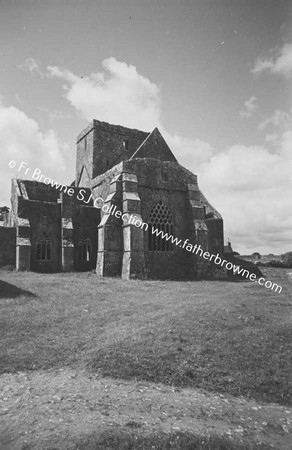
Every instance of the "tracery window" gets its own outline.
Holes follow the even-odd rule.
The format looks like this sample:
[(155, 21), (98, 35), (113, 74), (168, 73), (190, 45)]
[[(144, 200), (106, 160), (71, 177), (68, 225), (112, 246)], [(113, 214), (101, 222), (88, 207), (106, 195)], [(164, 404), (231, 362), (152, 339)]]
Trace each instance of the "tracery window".
[(152, 209), (149, 218), (148, 225), (148, 251), (173, 251), (173, 245), (171, 241), (166, 239), (166, 232), (168, 236), (173, 235), (172, 215), (169, 210), (167, 206), (160, 200)]
[(91, 253), (91, 242), (89, 238), (85, 238), (87, 239), (80, 240), (78, 246), (78, 259), (81, 261), (90, 261)]
[(47, 234), (43, 233), (39, 238), (37, 241), (36, 246), (36, 259), (42, 261), (46, 261), (51, 260), (51, 241)]

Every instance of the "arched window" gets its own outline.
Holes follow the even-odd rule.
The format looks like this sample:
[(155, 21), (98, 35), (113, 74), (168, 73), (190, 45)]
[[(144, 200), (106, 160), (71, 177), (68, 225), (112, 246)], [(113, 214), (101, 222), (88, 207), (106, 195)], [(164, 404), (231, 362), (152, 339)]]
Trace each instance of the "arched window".
[(149, 217), (148, 226), (148, 251), (173, 251), (173, 245), (170, 238), (168, 241), (167, 236), (173, 235), (172, 215), (169, 210), (167, 206), (160, 200), (152, 209)]
[(91, 253), (91, 242), (89, 238), (85, 238), (87, 239), (80, 240), (78, 246), (78, 259), (81, 261), (90, 261)]
[(46, 261), (51, 260), (51, 241), (47, 234), (43, 233), (39, 238), (37, 241), (36, 246), (36, 259)]

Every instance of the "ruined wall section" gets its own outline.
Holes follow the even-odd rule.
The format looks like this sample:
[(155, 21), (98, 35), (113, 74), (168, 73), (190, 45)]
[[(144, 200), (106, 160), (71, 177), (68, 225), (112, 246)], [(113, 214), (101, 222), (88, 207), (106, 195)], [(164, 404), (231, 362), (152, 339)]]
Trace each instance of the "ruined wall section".
[(0, 230), (0, 267), (10, 266), (15, 268), (16, 258), (16, 228), (8, 227), (2, 227), (1, 225)]
[(100, 203), (101, 208), (104, 204), (105, 206), (104, 211), (101, 212), (102, 219), (98, 227), (98, 252), (97, 257), (96, 272), (98, 276), (116, 276), (120, 277), (122, 272), (122, 264), (124, 248), (123, 241), (123, 237), (122, 218), (110, 213), (110, 209), (115, 209), (121, 213), (122, 211), (122, 178), (121, 173), (113, 177), (108, 177), (104, 180), (102, 188), (99, 192), (99, 195), (106, 200)]
[[(100, 210), (93, 207), (93, 201), (90, 188), (83, 188), (80, 195), (80, 188), (70, 187), (67, 191), (62, 193), (60, 198), (61, 208), (62, 247), (62, 271), (69, 271), (73, 270), (80, 271), (87, 271), (95, 269), (96, 263), (96, 257), (98, 248), (97, 243), (97, 228), (100, 221)], [(83, 252), (82, 248), (87, 242), (89, 247), (88, 255)]]
[[(54, 203), (42, 201), (26, 201), (26, 207), (23, 213), (28, 219), (31, 230), (31, 270), (37, 272), (58, 272), (62, 270), (61, 261), (61, 205), (58, 203)], [(50, 260), (37, 260), (37, 241), (44, 236), (47, 236), (51, 244), (51, 256)]]
[[(91, 183), (91, 189), (94, 200), (100, 197), (105, 201), (109, 194), (112, 192), (111, 183), (116, 177), (122, 173), (123, 169), (123, 163), (119, 163), (104, 173), (94, 178)], [(104, 213), (101, 210), (101, 219)], [(103, 204), (101, 201), (101, 206)]]
[(224, 240), (223, 219), (221, 218), (213, 218), (211, 217), (206, 219), (206, 223), (208, 230), (208, 248), (210, 253), (215, 255), (218, 253), (221, 255), (225, 254), (224, 253)]
[(41, 182), (29, 180), (23, 180), (17, 179), (18, 185), (20, 190), (19, 194), (22, 198), (26, 200), (37, 201), (44, 201), (53, 203), (57, 203), (59, 196), (59, 191), (54, 187), (50, 184), (46, 184)]
[(12, 179), (11, 192), (11, 212), (10, 210), (11, 224), (15, 227), (16, 233), (16, 270), (30, 270), (31, 260), (31, 231), (29, 219), (25, 215), (25, 208), (28, 197), (24, 184), (20, 180)]
[(88, 127), (79, 134), (77, 138), (76, 164), (75, 184), (76, 186), (89, 187), (90, 185), (90, 181), (93, 177), (93, 162), (94, 140), (94, 128), (93, 123), (90, 123)]
[[(115, 205), (121, 212), (130, 214), (147, 224), (152, 209), (160, 200), (167, 206), (172, 215), (174, 237), (183, 240), (188, 239), (192, 245), (200, 244), (205, 251), (209, 249), (218, 250), (223, 243), (223, 232), (221, 216), (209, 203), (199, 189), (196, 176), (175, 162), (171, 161), (161, 161), (155, 158), (134, 158), (114, 166), (104, 174), (98, 176), (92, 181), (93, 185), (92, 190), (94, 198), (101, 197), (106, 201), (99, 204)], [(148, 231), (123, 222), (113, 216), (100, 211), (102, 219), (99, 228), (99, 249), (97, 265), (97, 273), (106, 276), (118, 275), (120, 263), (121, 248), (123, 248), (122, 276), (126, 278), (140, 277), (164, 279), (196, 279), (200, 273), (204, 273), (205, 269), (200, 267), (205, 260), (179, 246), (173, 245), (172, 251), (157, 251), (149, 250)], [(123, 237), (122, 242), (118, 227), (123, 227)], [(111, 263), (105, 264), (106, 257)], [(110, 265), (116, 269), (111, 271)]]
[[(224, 245), (223, 228), (223, 221), (220, 214), (218, 212), (207, 200), (200, 190), (197, 183), (188, 183), (189, 198), (192, 208), (192, 212), (195, 234), (195, 240), (198, 245), (200, 245), (204, 252), (209, 252), (209, 254), (223, 254)], [(197, 263), (198, 278), (212, 278), (217, 270), (216, 266), (208, 260), (198, 256)]]
[(149, 133), (116, 125), (112, 125), (105, 122), (101, 122), (97, 120), (93, 120), (89, 126), (78, 135), (77, 143), (76, 182), (78, 186), (89, 186), (89, 182), (86, 174), (82, 172), (83, 167), (85, 166), (90, 179), (94, 178), (104, 173), (121, 161), (129, 159), (130, 157), (147, 137)]
[[(80, 188), (67, 187), (61, 191), (52, 186), (34, 181), (14, 180), (12, 191), (12, 211), (16, 233), (16, 270), (32, 270), (38, 272), (53, 272), (73, 270), (90, 270), (95, 268), (97, 249), (97, 227), (100, 221), (100, 210), (93, 207), (93, 200), (88, 201), (92, 191), (88, 188), (84, 188), (80, 197)], [(50, 245), (50, 258), (45, 260), (37, 257), (37, 245), (41, 237), (49, 239)], [(80, 244), (87, 239), (90, 243), (90, 258), (80, 257)]]
[(122, 278), (127, 279), (134, 278), (138, 278), (142, 279), (147, 277), (147, 274), (145, 262), (144, 237), (145, 231), (144, 229), (133, 224), (131, 217), (132, 218), (142, 224), (143, 220), (141, 214), (142, 208), (137, 175), (135, 171), (131, 171), (129, 164), (123, 163), (122, 186), (123, 212), (129, 219), (123, 222), (123, 239), (124, 247), (122, 271)]
[[(23, 180), (13, 180), (12, 199), (12, 208), (15, 215), (16, 237), (16, 270), (30, 270), (38, 272), (57, 272), (61, 270), (61, 209), (58, 200), (59, 193), (55, 188), (49, 185), (35, 181)], [(50, 242), (50, 260), (37, 259), (37, 244), (41, 238), (47, 238)]]
[[(95, 270), (98, 247), (98, 228), (101, 218), (99, 209), (93, 206), (93, 197), (87, 205), (82, 201), (78, 200), (77, 194), (74, 194), (70, 199), (69, 213), (71, 214), (70, 227), (72, 226), (71, 237), (73, 233), (74, 252), (73, 265), (74, 270), (83, 271)], [(90, 250), (88, 259), (81, 256), (80, 251), (85, 242), (89, 243)], [(87, 202), (90, 197), (91, 191), (89, 188), (86, 193)], [(68, 201), (68, 197), (63, 196)], [(67, 227), (66, 232), (69, 231)]]
[[(161, 200), (168, 208), (172, 215), (173, 223), (173, 235), (180, 239), (191, 239), (192, 231), (191, 209), (187, 194), (185, 174), (177, 163), (169, 161), (160, 161), (156, 159), (142, 158), (138, 158), (124, 163), (124, 170), (131, 171), (137, 175), (138, 185), (138, 194), (141, 201), (141, 216), (143, 222), (148, 223), (150, 214), (153, 207)], [(146, 278), (167, 279), (192, 279), (196, 278), (195, 259), (193, 255), (178, 246), (174, 245), (172, 251), (153, 251), (149, 250), (148, 231), (143, 231), (143, 243), (145, 256)]]

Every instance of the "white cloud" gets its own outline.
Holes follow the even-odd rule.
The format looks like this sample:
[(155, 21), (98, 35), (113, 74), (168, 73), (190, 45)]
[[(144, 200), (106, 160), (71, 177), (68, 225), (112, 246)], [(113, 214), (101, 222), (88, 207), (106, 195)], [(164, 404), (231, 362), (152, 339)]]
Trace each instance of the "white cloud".
[(263, 253), (292, 251), (292, 222), (291, 209), (292, 187), (292, 113), (276, 110), (268, 119), (266, 126), (270, 124), (276, 127), (278, 133), (267, 135), (265, 139), (271, 138), (270, 146), (254, 146), (236, 145), (219, 152), (207, 143), (197, 140), (187, 139), (180, 136), (172, 135), (162, 128), (162, 133), (173, 151), (174, 150), (179, 162), (199, 176), (199, 184), (202, 190), (209, 200), (222, 214), (224, 221), (225, 236), (230, 238), (235, 249), (242, 253), (250, 253), (258, 250)]
[[(36, 168), (40, 168), (44, 174), (51, 178), (55, 177), (60, 180), (64, 172), (65, 167), (62, 152), (65, 148), (60, 143), (54, 131), (50, 129), (44, 133), (40, 131), (37, 123), (34, 119), (30, 118), (21, 110), (13, 106), (5, 106), (0, 102), (0, 132), (1, 164), (0, 173), (2, 188), (0, 194), (0, 205), (9, 203), (10, 194), (11, 178), (15, 177), (31, 179), (31, 172), (25, 176), (23, 171), (18, 172), (17, 169), (22, 161), (28, 163), (28, 166), (33, 172)], [(14, 169), (9, 168), (9, 160), (15, 160), (17, 164)]]
[(269, 71), (270, 70), (272, 71), (273, 66), (274, 68), (274, 64), (272, 60), (270, 59), (258, 58), (255, 63), (254, 66), (251, 71), (254, 75), (258, 75), (265, 71)]
[[(90, 120), (94, 118), (130, 127), (150, 131), (157, 125), (180, 163), (199, 175), (199, 183), (210, 202), (223, 214), (226, 236), (230, 237), (235, 248), (244, 252), (250, 251), (273, 252), (289, 250), (292, 246), (292, 219), (290, 206), (292, 195), (291, 165), (292, 127), (288, 123), (277, 131), (272, 147), (235, 145), (223, 151), (218, 152), (209, 144), (198, 139), (192, 139), (170, 133), (162, 124), (161, 103), (159, 87), (137, 72), (136, 68), (113, 58), (103, 60), (103, 71), (81, 78), (69, 71), (55, 67), (48, 67), (49, 75), (64, 80), (65, 97), (74, 108), (85, 118)], [(257, 107), (256, 97), (251, 97), (246, 101), (243, 111), (247, 114), (253, 114)], [(262, 125), (262, 130), (271, 122), (275, 124), (283, 123), (285, 114), (274, 112), (273, 119), (269, 118), (268, 123)]]
[(101, 120), (134, 128), (139, 128), (146, 131), (152, 130), (160, 120), (161, 108), (160, 93), (157, 85), (151, 82), (145, 77), (139, 74), (134, 66), (118, 61), (113, 57), (104, 60), (102, 64), (105, 71), (94, 73), (87, 77), (78, 77), (70, 71), (50, 66), (48, 68), (48, 72), (50, 76), (59, 78), (65, 81), (64, 88), (66, 92), (65, 97), (76, 110), (80, 113), (82, 117), (88, 120), (95, 118)]
[(207, 196), (223, 215), (225, 229), (236, 250), (244, 253), (256, 251), (265, 252), (281, 252), (292, 250), (292, 222), (291, 209), (292, 187), (292, 154), (291, 150), (292, 144), (292, 130), (283, 132), (277, 140), (277, 145), (273, 152), (262, 146), (253, 146), (235, 145), (223, 152), (213, 155), (208, 163), (201, 168), (200, 183)]
[(192, 139), (181, 136), (177, 134), (171, 134), (161, 125), (159, 128), (168, 145), (182, 165), (196, 173), (203, 163), (209, 161), (211, 157), (214, 153), (215, 149), (208, 143), (199, 139)]
[(275, 110), (272, 115), (267, 118), (264, 120), (259, 124), (259, 128), (260, 130), (264, 130), (266, 128), (270, 125), (271, 125), (282, 130), (288, 129), (291, 127), (292, 119), (292, 108), (290, 112), (289, 112), (281, 110)]
[(272, 115), (268, 117), (259, 124), (258, 128), (262, 131), (267, 129), (272, 130), (266, 134), (265, 138), (266, 142), (277, 148), (281, 147), (283, 142), (283, 137), (285, 136), (285, 132), (289, 132), (292, 128), (292, 109), (289, 111), (275, 110)]
[(251, 118), (258, 107), (257, 100), (257, 99), (255, 96), (251, 96), (249, 99), (244, 102), (244, 107), (239, 112), (241, 118), (245, 118), (246, 119)]
[(48, 67), (48, 72), (51, 76), (59, 78), (67, 83), (62, 87), (66, 91), (65, 97), (76, 110), (80, 112), (83, 117), (90, 121), (94, 118), (112, 123), (140, 129), (151, 132), (155, 127), (159, 128), (170, 147), (180, 161), (188, 167), (197, 168), (199, 164), (209, 159), (214, 150), (209, 144), (198, 139), (192, 139), (168, 132), (163, 126), (161, 118), (161, 101), (159, 87), (148, 79), (138, 73), (136, 67), (118, 61), (114, 58), (107, 58), (102, 63), (104, 71), (91, 74), (89, 77), (79, 77), (68, 70), (55, 67)]
[(21, 64), (16, 67), (18, 67), (25, 71), (29, 71), (33, 76), (37, 75), (44, 79), (45, 75), (42, 71), (41, 71), (38, 63), (34, 58), (30, 57), (29, 57)]
[(261, 57), (257, 59), (251, 73), (258, 75), (264, 72), (269, 72), (274, 74), (278, 74), (288, 78), (292, 76), (292, 43), (286, 43), (273, 57), (269, 58), (263, 58)]

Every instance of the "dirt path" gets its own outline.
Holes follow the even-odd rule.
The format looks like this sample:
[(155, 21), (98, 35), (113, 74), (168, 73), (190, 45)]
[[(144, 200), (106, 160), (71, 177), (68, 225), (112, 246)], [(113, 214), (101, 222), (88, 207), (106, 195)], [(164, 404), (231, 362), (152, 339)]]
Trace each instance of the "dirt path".
[(23, 448), (39, 450), (46, 448), (69, 449), (73, 442), (83, 435), (110, 429), (117, 426), (132, 427), (139, 433), (187, 431), (202, 435), (212, 432), (220, 435), (225, 434), (246, 439), (252, 438), (257, 442), (271, 444), (278, 450), (288, 450), (292, 448), (292, 409), (272, 404), (259, 404), (255, 402), (223, 395), (210, 395), (201, 391), (192, 389), (176, 389), (162, 385), (105, 378), (89, 378), (87, 374), (75, 372), (68, 369), (54, 371), (43, 371), (1, 375), (0, 380), (0, 450), (19, 450)]

